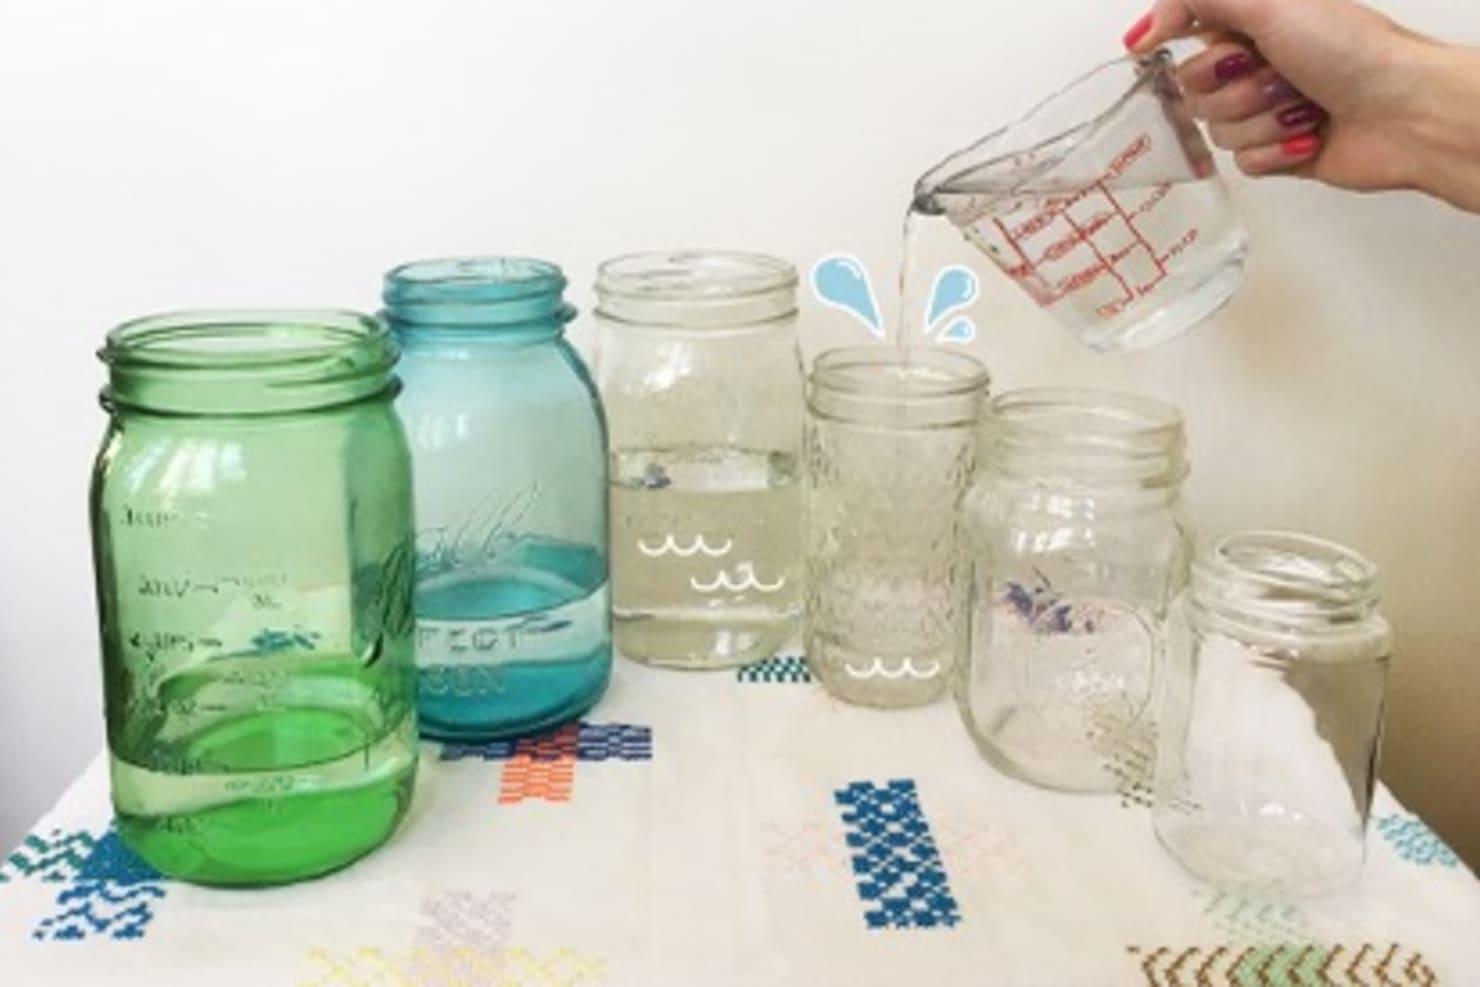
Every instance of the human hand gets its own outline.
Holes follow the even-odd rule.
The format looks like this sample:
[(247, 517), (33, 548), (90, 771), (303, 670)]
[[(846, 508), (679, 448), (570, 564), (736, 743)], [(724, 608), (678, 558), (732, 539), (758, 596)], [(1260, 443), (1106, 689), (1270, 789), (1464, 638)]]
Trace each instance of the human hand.
[(1435, 45), (1352, 0), (1157, 0), (1154, 8), (1125, 35), (1126, 48), (1143, 54), (1174, 38), (1199, 36), (1208, 47), (1179, 66), (1179, 76), (1193, 114), (1207, 121), (1212, 142), (1234, 153), (1238, 167), (1249, 175), (1298, 174), (1348, 189), (1373, 190), (1419, 186), (1422, 167), (1412, 136), (1422, 50)]

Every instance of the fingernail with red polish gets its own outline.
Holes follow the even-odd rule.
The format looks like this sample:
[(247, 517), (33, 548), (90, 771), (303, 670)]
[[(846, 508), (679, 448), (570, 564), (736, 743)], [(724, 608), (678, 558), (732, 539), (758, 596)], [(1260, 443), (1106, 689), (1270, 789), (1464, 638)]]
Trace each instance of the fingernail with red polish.
[(1285, 156), (1293, 158), (1303, 158), (1313, 154), (1320, 148), (1320, 139), (1314, 134), (1304, 134), (1284, 140), (1280, 146)]
[(1280, 124), (1286, 128), (1308, 127), (1321, 122), (1325, 115), (1324, 111), (1318, 106), (1312, 103), (1306, 102), (1285, 108), (1277, 113), (1277, 118)]
[(1228, 82), (1242, 77), (1250, 73), (1254, 67), (1253, 60), (1246, 54), (1241, 52), (1229, 55), (1217, 61), (1214, 66), (1214, 75), (1219, 81)]
[(1133, 50), (1149, 33), (1153, 24), (1153, 15), (1148, 13), (1135, 23), (1123, 38), (1123, 43), (1126, 49)]
[(1262, 92), (1267, 101), (1271, 103), (1282, 103), (1297, 99), (1302, 99), (1303, 95), (1287, 80), (1281, 76), (1276, 75), (1262, 86)]

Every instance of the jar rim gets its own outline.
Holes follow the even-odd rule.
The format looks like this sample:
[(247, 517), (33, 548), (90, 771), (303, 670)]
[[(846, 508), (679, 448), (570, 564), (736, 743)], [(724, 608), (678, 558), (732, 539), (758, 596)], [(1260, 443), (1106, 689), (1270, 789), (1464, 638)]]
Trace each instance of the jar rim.
[(1242, 531), (1224, 535), (1215, 542), (1208, 554), (1195, 565), (1196, 569), (1215, 577), (1234, 576), (1246, 584), (1277, 591), (1323, 597), (1337, 595), (1355, 600), (1374, 598), (1378, 567), (1363, 555), (1340, 543), (1305, 533), (1272, 529)]
[(386, 349), (384, 367), (389, 368), (396, 359), (387, 328), (374, 318), (348, 310), (272, 309), (202, 309), (157, 313), (128, 320), (110, 331), (97, 355), (103, 363), (118, 369), (136, 368), (223, 371), (302, 367), (342, 354), (347, 347), (383, 345)]
[(1051, 433), (1056, 431), (1052, 424), (1053, 418), (1071, 414), (1079, 419), (1073, 423), (1081, 430), (1087, 429), (1102, 438), (1124, 440), (1149, 439), (1161, 435), (1172, 437), (1182, 432), (1184, 425), (1182, 413), (1171, 404), (1140, 395), (1098, 388), (1025, 388), (1002, 393), (992, 399), (988, 409), (995, 418), (1025, 432)]
[(482, 256), (428, 258), (400, 264), (385, 274), (383, 295), (385, 303), (444, 301), (499, 301), (563, 292), (568, 282), (559, 265), (537, 258), (518, 256), (486, 255)]
[(934, 347), (905, 347), (863, 345), (832, 348), (822, 352), (815, 358), (810, 378), (814, 388), (858, 398), (872, 398), (914, 402), (957, 398), (976, 393), (989, 386), (989, 372), (980, 361), (966, 353)]
[(352, 403), (396, 388), (393, 368), (400, 354), (386, 325), (375, 319), (353, 311), (285, 309), (221, 309), (166, 312), (129, 320), (109, 332), (97, 356), (109, 369), (109, 383), (103, 394), (104, 405), (177, 415), (250, 415), (292, 412)]
[(1145, 396), (1096, 388), (1027, 388), (1002, 393), (989, 403), (985, 422), (986, 454), (1004, 474), (1095, 487), (1175, 488), (1188, 474), (1183, 416), (1176, 406)]
[(790, 262), (762, 253), (720, 249), (687, 248), (678, 250), (635, 252), (611, 258), (598, 267), (596, 289), (599, 296), (617, 296), (641, 301), (695, 303), (731, 301), (795, 289), (798, 282), (797, 270)]
[(430, 258), (401, 264), (384, 274), (382, 285), (383, 314), (396, 330), (415, 328), (468, 330), (540, 327), (543, 335), (574, 318), (576, 312), (563, 298), (568, 281), (558, 264), (532, 257), (487, 255), (479, 256)]

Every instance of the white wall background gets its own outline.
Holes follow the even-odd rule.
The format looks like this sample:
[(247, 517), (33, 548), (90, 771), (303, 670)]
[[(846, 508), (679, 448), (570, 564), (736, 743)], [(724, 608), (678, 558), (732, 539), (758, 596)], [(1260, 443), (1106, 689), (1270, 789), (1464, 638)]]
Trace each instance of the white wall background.
[[(94, 397), (102, 376), (92, 354), (104, 331), (127, 316), (170, 307), (245, 304), (375, 306), (378, 274), (396, 261), (431, 254), (508, 251), (547, 256), (564, 264), (586, 309), (595, 263), (614, 252), (678, 244), (737, 246), (777, 252), (804, 266), (835, 248), (864, 256), (882, 286), (892, 286), (901, 210), (916, 174), (1117, 48), (1139, 0), (877, 0), (667, 0), (495, 2), (336, 0), (0, 1), (0, 506), (0, 845), (15, 840), (102, 744), (85, 494), (91, 457), (103, 423)], [(984, 273), (978, 348), (1002, 386), (1083, 379), (1139, 389), (1182, 403), (1189, 417), (1196, 466), (1189, 495), (1206, 532), (1251, 524), (1303, 526), (1361, 547), (1381, 563), (1399, 639), (1385, 775), (1398, 792), (1480, 863), (1480, 674), (1480, 605), (1480, 221), (1408, 195), (1359, 199), (1292, 182), (1234, 182), (1255, 241), (1249, 286), (1216, 322), (1153, 353), (1107, 360), (1081, 352), (942, 229), (931, 247)], [(1387, 0), (1388, 12), (1429, 32), (1480, 43), (1480, 7), (1441, 0)], [(838, 316), (814, 308), (810, 344), (855, 334)]]

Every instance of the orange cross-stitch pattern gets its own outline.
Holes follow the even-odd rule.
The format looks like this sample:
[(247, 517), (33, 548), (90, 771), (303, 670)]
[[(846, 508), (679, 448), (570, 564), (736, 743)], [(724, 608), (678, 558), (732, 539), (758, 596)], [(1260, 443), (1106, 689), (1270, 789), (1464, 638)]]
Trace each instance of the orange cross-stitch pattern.
[(529, 800), (540, 800), (550, 802), (567, 802), (572, 794), (579, 733), (578, 724), (571, 724), (547, 736), (520, 741), (516, 748), (516, 754), (503, 765), (498, 800), (499, 804), (511, 804)]

